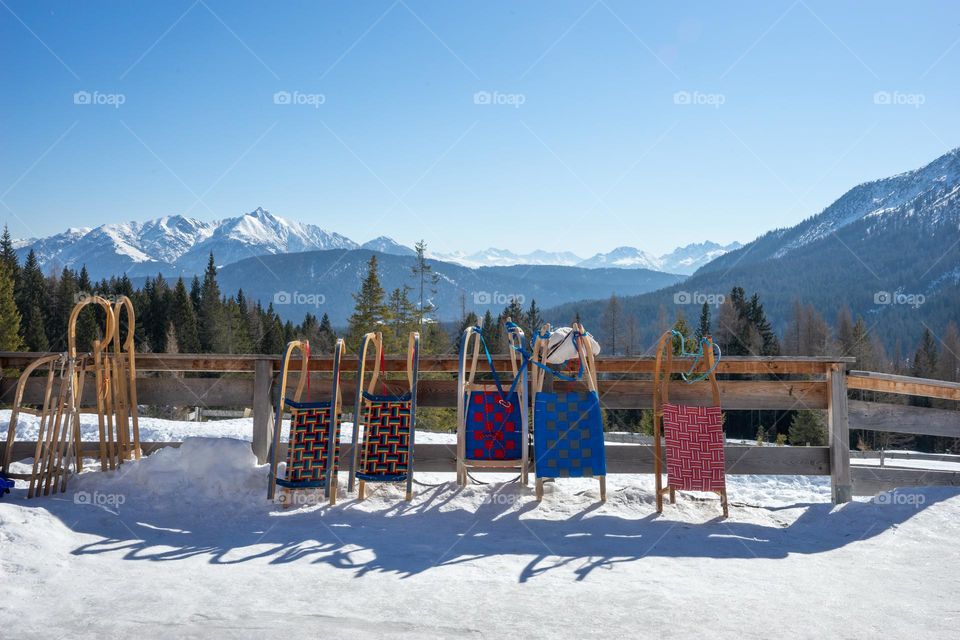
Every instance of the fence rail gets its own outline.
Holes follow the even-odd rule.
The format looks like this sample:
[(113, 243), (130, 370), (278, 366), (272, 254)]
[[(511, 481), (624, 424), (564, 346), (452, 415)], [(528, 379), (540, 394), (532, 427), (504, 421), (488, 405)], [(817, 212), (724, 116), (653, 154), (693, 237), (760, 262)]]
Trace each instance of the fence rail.
[[(850, 466), (850, 428), (960, 437), (960, 412), (848, 400), (848, 388), (960, 401), (960, 384), (846, 370), (853, 358), (795, 357), (725, 357), (718, 365), (724, 409), (775, 410), (817, 409), (827, 411), (829, 447), (760, 447), (733, 445), (726, 446), (727, 469), (730, 474), (830, 475), (834, 501), (843, 502), (856, 495), (912, 484), (960, 484), (959, 474), (948, 472), (929, 473)], [(260, 461), (265, 462), (274, 427), (273, 409), (280, 359), (276, 356), (211, 354), (138, 354), (138, 401), (144, 405), (183, 406), (204, 410), (250, 408), (253, 416), (252, 448)], [(597, 359), (601, 404), (608, 409), (643, 409), (652, 406), (653, 357), (601, 357)], [(423, 357), (419, 366), (423, 376), (418, 386), (418, 406), (433, 408), (456, 407), (456, 355)], [(653, 469), (653, 451), (650, 445), (607, 442), (608, 469), (612, 473), (650, 473)], [(0, 351), (0, 403), (11, 403), (17, 372), (42, 354)], [(454, 446), (423, 444), (416, 446), (417, 469), (427, 471), (455, 471)], [(310, 360), (311, 386), (315, 400), (330, 397), (325, 375), (332, 366), (329, 358), (317, 357)], [(709, 394), (696, 386), (678, 385), (671, 391), (672, 400), (692, 404), (709, 403)], [(354, 401), (353, 376), (357, 359), (346, 357), (341, 367), (344, 372), (343, 399), (348, 407)], [(24, 401), (29, 404), (41, 399), (42, 380), (28, 382)], [(387, 357), (384, 363), (386, 372), (402, 372), (407, 365), (403, 357)], [(32, 443), (15, 443), (14, 455), (32, 455)], [(672, 362), (675, 373), (688, 370), (691, 362), (679, 357)], [(498, 370), (509, 370), (507, 356), (493, 357)], [(180, 443), (143, 443), (145, 452)], [(567, 389), (571, 383), (555, 381), (555, 390)]]

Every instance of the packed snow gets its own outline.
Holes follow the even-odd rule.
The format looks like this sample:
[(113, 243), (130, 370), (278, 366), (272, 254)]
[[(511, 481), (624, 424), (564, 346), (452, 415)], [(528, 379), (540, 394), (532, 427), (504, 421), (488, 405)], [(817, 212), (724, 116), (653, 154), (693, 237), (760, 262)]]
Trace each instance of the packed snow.
[[(95, 638), (492, 637), (854, 637), (955, 637), (958, 624), (960, 490), (952, 488), (902, 490), (840, 506), (831, 505), (828, 479), (818, 477), (730, 476), (730, 518), (723, 521), (715, 495), (683, 494), (659, 516), (655, 513), (652, 476), (611, 475), (607, 503), (601, 505), (596, 480), (548, 482), (543, 502), (507, 475), (480, 475), (484, 483), (459, 489), (450, 474), (417, 474), (414, 501), (405, 503), (400, 485), (374, 485), (363, 503), (346, 493), (346, 473), (340, 473), (340, 500), (334, 508), (309, 499), (287, 510), (266, 501), (267, 466), (257, 464), (247, 440), (189, 435), (249, 434), (249, 421), (173, 422), (143, 418), (140, 428), (153, 439), (185, 439), (179, 448), (167, 448), (111, 472), (89, 469), (71, 481), (66, 493), (26, 501), (22, 483), (0, 502), (0, 625), (6, 638)], [(443, 441), (449, 434), (418, 434), (418, 441)]]

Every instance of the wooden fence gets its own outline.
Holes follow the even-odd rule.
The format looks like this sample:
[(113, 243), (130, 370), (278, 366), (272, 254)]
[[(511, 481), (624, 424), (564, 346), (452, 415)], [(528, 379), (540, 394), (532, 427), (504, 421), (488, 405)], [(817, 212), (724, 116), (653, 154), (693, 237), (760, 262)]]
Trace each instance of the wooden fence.
[[(848, 388), (960, 400), (960, 385), (862, 372), (844, 372), (851, 358), (774, 357), (724, 357), (717, 367), (724, 409), (732, 410), (823, 410), (827, 412), (828, 447), (763, 447), (732, 445), (725, 447), (728, 474), (830, 475), (834, 502), (846, 502), (854, 495), (867, 495), (896, 486), (931, 485), (960, 485), (960, 473), (850, 467), (850, 428), (960, 437), (960, 412), (848, 400)], [(259, 460), (265, 462), (273, 431), (273, 412), (280, 358), (257, 355), (188, 354), (141, 354), (137, 356), (139, 402), (143, 405), (176, 406), (207, 409), (252, 407), (253, 422), (252, 447)], [(601, 403), (607, 409), (640, 409), (651, 407), (654, 360), (648, 357), (602, 357), (597, 359)], [(456, 356), (426, 356), (421, 359), (417, 401), (420, 407), (456, 407)], [(653, 446), (610, 442), (605, 447), (609, 473), (653, 473)], [(416, 445), (416, 469), (424, 471), (455, 472), (455, 446), (439, 444)], [(15, 373), (41, 354), (0, 351), (0, 403), (10, 403), (16, 383)], [(329, 358), (311, 359), (311, 386), (315, 400), (330, 397), (325, 381), (331, 366)], [(699, 385), (679, 385), (671, 388), (671, 400), (691, 404), (709, 403), (709, 394)], [(343, 364), (343, 401), (346, 408), (353, 406), (355, 359), (346, 358)], [(25, 403), (35, 403), (41, 398), (43, 382), (39, 378), (26, 386)], [(406, 365), (402, 357), (387, 357), (384, 368), (399, 378)], [(14, 457), (32, 456), (34, 443), (15, 443)], [(676, 358), (673, 364), (675, 372), (687, 371), (691, 362)], [(179, 443), (142, 443), (146, 452)], [(510, 370), (507, 357), (494, 357), (498, 370)], [(553, 388), (563, 390), (572, 384), (557, 380)]]

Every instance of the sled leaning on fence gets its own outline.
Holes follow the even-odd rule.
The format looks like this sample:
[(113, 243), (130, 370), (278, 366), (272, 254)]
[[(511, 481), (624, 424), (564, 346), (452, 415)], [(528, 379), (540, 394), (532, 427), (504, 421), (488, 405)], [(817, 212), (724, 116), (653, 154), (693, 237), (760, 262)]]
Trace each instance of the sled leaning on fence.
[[(24, 369), (17, 383), (7, 434), (7, 446), (0, 472), (8, 478), (28, 480), (27, 497), (65, 491), (71, 463), (76, 472), (82, 470), (84, 454), (93, 454), (99, 459), (102, 470), (115, 469), (124, 461), (141, 456), (137, 413), (135, 344), (134, 339), (135, 318), (132, 302), (125, 296), (119, 296), (113, 304), (102, 296), (86, 296), (75, 305), (68, 319), (67, 352), (38, 358)], [(10, 468), (18, 418), (21, 413), (38, 416), (37, 442), (30, 472), (11, 473)], [(103, 329), (97, 328), (99, 338), (93, 340), (90, 353), (79, 354), (77, 346), (77, 324), (81, 313), (88, 306), (101, 309), (104, 319)], [(80, 420), (88, 374), (92, 377), (92, 388), (98, 427), (97, 449), (84, 451)], [(24, 399), (27, 385), (37, 372), (46, 372), (39, 378), (45, 381), (41, 401), (28, 403), (40, 408), (32, 409), (25, 406)], [(125, 340), (120, 339), (120, 318), (125, 310), (127, 332)]]
[[(65, 354), (56, 354), (39, 358), (30, 363), (23, 371), (16, 386), (7, 435), (4, 458), (0, 467), (0, 476), (10, 481), (6, 491), (13, 487), (12, 480), (28, 480), (27, 497), (31, 498), (40, 494), (47, 495), (65, 490), (69, 466), (74, 460), (73, 435), (69, 425), (72, 421), (66, 418), (66, 393), (69, 385), (63, 383), (66, 361)], [(33, 461), (29, 472), (10, 472), (18, 419), (21, 413), (37, 416), (39, 422)], [(24, 406), (24, 395), (27, 383), (31, 378), (44, 380), (45, 384), (42, 401), (33, 404), (39, 408), (35, 409)], [(42, 373), (42, 376), (33, 377), (33, 373)], [(61, 382), (58, 389), (56, 382), (59, 378)]]
[[(544, 479), (575, 477), (596, 477), (600, 482), (600, 501), (606, 501), (606, 464), (602, 415), (599, 400), (594, 355), (595, 340), (578, 324), (574, 324), (569, 333), (569, 338), (578, 363), (577, 372), (572, 376), (550, 369), (551, 329), (546, 324), (533, 340), (533, 353), (530, 361), (534, 368), (531, 372), (534, 397), (534, 446), (537, 501), (542, 500)], [(542, 390), (547, 374), (565, 381), (584, 383), (587, 389), (555, 392)]]
[[(699, 339), (697, 351), (687, 352), (684, 336), (679, 331), (668, 331), (658, 341), (653, 381), (654, 445), (655, 478), (657, 511), (662, 514), (664, 494), (669, 494), (671, 504), (676, 502), (676, 490), (716, 492), (720, 497), (723, 516), (728, 517), (728, 508), (725, 478), (723, 416), (720, 404), (720, 392), (715, 373), (720, 357), (719, 349), (708, 335)], [(669, 386), (673, 376), (679, 376), (684, 383), (691, 384), (706, 381), (710, 383), (712, 404), (707, 406), (674, 404), (669, 402)], [(686, 373), (672, 374), (672, 366), (675, 349), (682, 357), (694, 357), (693, 365)], [(666, 460), (667, 486), (662, 486), (664, 456)], [(661, 445), (661, 433), (665, 443), (665, 457)]]
[[(330, 401), (311, 401), (309, 374), (310, 350), (308, 341), (293, 341), (287, 344), (281, 366), (279, 391), (274, 424), (275, 428), (269, 456), (271, 466), (268, 489), (268, 500), (274, 500), (276, 486), (282, 487), (281, 502), (285, 507), (292, 504), (294, 490), (323, 489), (331, 505), (336, 504), (337, 490), (337, 474), (339, 465), (341, 412), (340, 370), (344, 341), (338, 338), (334, 347)], [(290, 412), (285, 469), (282, 479), (277, 476), (283, 431), (283, 414)], [(296, 350), (300, 351), (301, 362), (297, 385), (291, 397), (287, 395), (291, 356)], [(305, 386), (307, 390), (307, 401), (300, 401)]]
[[(507, 335), (512, 373), (510, 387), (505, 391), (480, 327), (468, 327), (463, 334), (460, 347), (457, 395), (457, 481), (462, 486), (467, 486), (470, 469), (481, 468), (520, 472), (522, 484), (528, 485), (530, 439), (528, 423), (528, 387), (527, 362), (524, 356), (524, 337), (522, 329), (508, 320)], [(482, 348), (493, 382), (478, 382), (476, 378)]]
[[(412, 500), (417, 382), (419, 367), (419, 334), (411, 331), (408, 342), (406, 378), (408, 389), (400, 392), (391, 391), (384, 369), (384, 347), (382, 333), (367, 333), (362, 340), (358, 360), (356, 379), (356, 401), (354, 414), (353, 443), (348, 491), (353, 491), (354, 482), (358, 480), (358, 499), (365, 499), (366, 482), (406, 482), (406, 500)], [(374, 362), (367, 382), (369, 360)], [(379, 382), (381, 394), (375, 393)]]

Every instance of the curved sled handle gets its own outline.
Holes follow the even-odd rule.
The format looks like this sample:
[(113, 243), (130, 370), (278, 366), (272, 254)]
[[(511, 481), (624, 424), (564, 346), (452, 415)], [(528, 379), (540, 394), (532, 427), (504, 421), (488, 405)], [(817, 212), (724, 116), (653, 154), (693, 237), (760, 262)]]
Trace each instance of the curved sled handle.
[(94, 351), (104, 350), (113, 340), (115, 320), (113, 309), (109, 301), (102, 297), (96, 295), (85, 297), (78, 302), (72, 310), (68, 320), (68, 354), (71, 359), (75, 359), (77, 355), (76, 342), (76, 326), (78, 317), (83, 308), (91, 304), (96, 304), (104, 310), (105, 316), (105, 328), (103, 338), (94, 342)]

